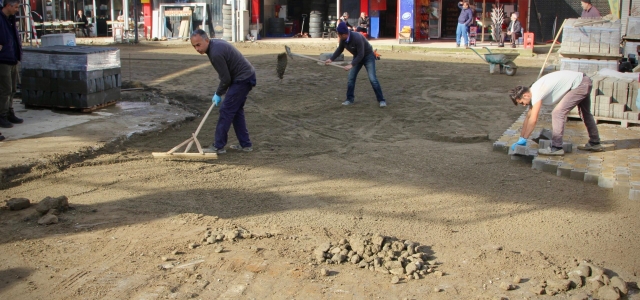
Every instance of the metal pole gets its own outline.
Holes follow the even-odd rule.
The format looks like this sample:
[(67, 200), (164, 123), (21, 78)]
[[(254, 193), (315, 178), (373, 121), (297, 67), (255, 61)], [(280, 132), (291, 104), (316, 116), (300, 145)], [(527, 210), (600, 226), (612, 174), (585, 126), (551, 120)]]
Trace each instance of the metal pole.
[[(110, 6), (111, 21), (114, 21), (115, 20), (114, 13), (115, 15), (114, 6), (114, 0), (110, 0), (110, 2), (111, 8)], [(112, 27), (112, 31), (113, 33), (113, 29)], [(113, 25), (112, 26), (113, 28)]]
[(93, 0), (93, 4), (92, 2), (93, 7), (92, 20), (94, 25), (93, 25), (96, 31), (96, 38), (97, 36), (97, 13), (96, 2), (97, 1)]
[(138, 20), (137, 5), (137, 1), (135, 0), (133, 0), (134, 6), (133, 6), (134, 24), (134, 33), (135, 37), (134, 39), (134, 43), (138, 44)]
[(486, 11), (485, 13), (486, 5), (486, 0), (483, 0), (482, 9), (482, 28), (481, 41), (484, 43), (485, 40), (484, 40), (486, 24), (485, 23), (485, 17)]
[(237, 31), (236, 26), (237, 22), (236, 21), (237, 17), (236, 8), (236, 0), (232, 0), (231, 3), (232, 24), (232, 37), (231, 41), (235, 43), (236, 41)]

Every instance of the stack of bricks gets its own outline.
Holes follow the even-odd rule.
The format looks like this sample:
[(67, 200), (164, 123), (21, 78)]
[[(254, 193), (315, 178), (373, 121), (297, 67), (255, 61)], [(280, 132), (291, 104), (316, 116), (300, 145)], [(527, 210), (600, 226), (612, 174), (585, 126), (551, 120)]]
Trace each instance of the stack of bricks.
[(50, 46), (52, 47), (33, 48), (25, 49), (21, 69), (21, 83), (22, 101), (27, 106), (51, 107), (81, 109), (89, 109), (114, 103), (120, 99), (121, 75), (119, 49), (115, 48), (82, 47), (64, 46)]
[[(593, 83), (591, 94), (591, 112), (596, 117), (621, 120), (636, 121), (640, 121), (640, 114), (639, 109), (636, 105), (636, 98), (638, 94), (638, 85), (634, 80), (623, 78), (608, 77), (597, 75), (591, 78)], [(570, 116), (579, 116), (577, 107), (570, 112)]]
[[(531, 163), (532, 169), (562, 177), (578, 180), (612, 190), (613, 193), (634, 200), (640, 200), (640, 141), (636, 130), (612, 126), (599, 127), (599, 134), (605, 148), (605, 152), (592, 152), (579, 150), (573, 145), (581, 145), (589, 141), (588, 134), (582, 122), (566, 122), (563, 140), (563, 149), (572, 151), (562, 156), (537, 156), (537, 149), (541, 149), (550, 145), (550, 131), (541, 127), (551, 128), (551, 121), (546, 118), (541, 118), (526, 146), (517, 146), (513, 152), (509, 148), (518, 140), (526, 112), (508, 129), (493, 145), (493, 150), (510, 154), (511, 159)], [(543, 111), (543, 115), (547, 113)]]
[(590, 19), (566, 19), (563, 27), (562, 42), (559, 52), (562, 56), (561, 63), (561, 70), (570, 70), (582, 72), (592, 75), (599, 70), (605, 68), (617, 70), (618, 60), (620, 56), (621, 29), (621, 25), (620, 21), (613, 22)]

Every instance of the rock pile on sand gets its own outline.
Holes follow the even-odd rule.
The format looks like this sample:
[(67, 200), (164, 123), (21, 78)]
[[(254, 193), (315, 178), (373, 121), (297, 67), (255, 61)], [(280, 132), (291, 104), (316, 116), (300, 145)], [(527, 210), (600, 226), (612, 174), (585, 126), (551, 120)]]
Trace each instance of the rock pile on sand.
[(38, 220), (38, 224), (42, 225), (46, 225), (58, 223), (59, 220), (57, 216), (62, 212), (69, 210), (68, 199), (66, 196), (62, 196), (54, 198), (47, 196), (38, 203), (35, 208), (38, 213), (43, 216)]
[(350, 263), (369, 270), (394, 275), (392, 281), (397, 283), (401, 277), (408, 279), (418, 279), (432, 272), (436, 276), (443, 276), (443, 272), (434, 270), (439, 266), (435, 260), (429, 260), (429, 247), (407, 240), (402, 240), (392, 237), (379, 235), (368, 236), (352, 237), (349, 240), (343, 239), (337, 242), (325, 243), (317, 247), (313, 254), (316, 260), (320, 263), (335, 264)]

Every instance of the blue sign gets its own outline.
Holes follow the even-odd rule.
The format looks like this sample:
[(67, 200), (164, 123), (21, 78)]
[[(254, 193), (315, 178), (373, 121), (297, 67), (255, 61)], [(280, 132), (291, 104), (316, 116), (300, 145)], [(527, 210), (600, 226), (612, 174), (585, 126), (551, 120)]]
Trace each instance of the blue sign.
[(414, 17), (414, 1), (416, 0), (400, 0), (400, 22), (399, 31), (402, 31), (405, 26), (407, 26), (413, 29), (415, 24)]

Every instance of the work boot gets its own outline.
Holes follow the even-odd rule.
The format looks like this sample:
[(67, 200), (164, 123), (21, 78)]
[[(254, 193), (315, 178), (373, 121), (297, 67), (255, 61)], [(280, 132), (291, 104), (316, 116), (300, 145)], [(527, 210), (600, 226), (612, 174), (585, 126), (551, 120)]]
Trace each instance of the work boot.
[(7, 120), (10, 122), (14, 124), (19, 124), (23, 123), (23, 119), (19, 118), (16, 116), (14, 111), (13, 108), (10, 108), (8, 113), (7, 116)]
[(5, 128), (12, 128), (13, 126), (13, 124), (7, 119), (7, 115), (6, 113), (4, 114), (0, 114), (0, 127)]

